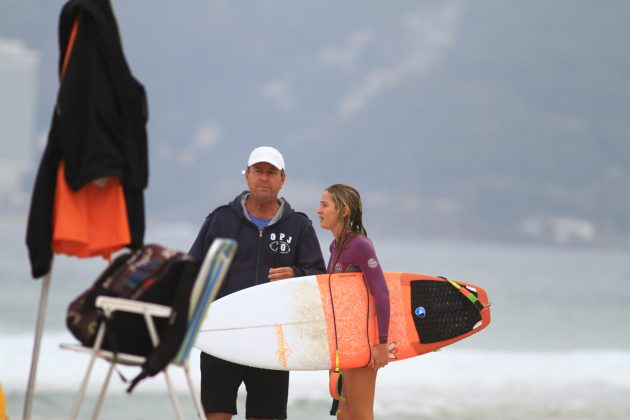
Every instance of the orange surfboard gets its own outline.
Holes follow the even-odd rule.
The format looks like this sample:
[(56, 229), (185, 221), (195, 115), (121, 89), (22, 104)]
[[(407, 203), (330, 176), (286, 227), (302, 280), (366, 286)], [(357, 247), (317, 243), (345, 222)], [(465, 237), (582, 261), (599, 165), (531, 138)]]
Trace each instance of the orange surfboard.
[[(369, 363), (371, 347), (378, 342), (378, 332), (373, 299), (367, 290), (362, 273), (339, 273), (302, 277), (262, 284), (221, 298), (212, 304), (199, 332), (196, 345), (200, 350), (230, 361), (256, 367), (284, 370), (325, 370), (365, 366)], [(385, 274), (390, 294), (389, 349), (392, 362), (431, 352), (477, 333), (490, 324), (490, 312), (488, 296), (483, 288), (468, 283), (420, 274), (389, 272)]]

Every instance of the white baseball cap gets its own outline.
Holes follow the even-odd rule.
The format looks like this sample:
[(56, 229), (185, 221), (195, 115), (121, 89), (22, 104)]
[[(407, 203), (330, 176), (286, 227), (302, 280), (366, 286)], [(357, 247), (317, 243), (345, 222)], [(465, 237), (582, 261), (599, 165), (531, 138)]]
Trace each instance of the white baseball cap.
[[(264, 146), (253, 149), (251, 153), (248, 160), (248, 168), (254, 164), (262, 162), (266, 162), (271, 164), (280, 170), (284, 170), (285, 168), (284, 159), (281, 153), (276, 149), (272, 147)], [(243, 175), (246, 171), (242, 171)]]

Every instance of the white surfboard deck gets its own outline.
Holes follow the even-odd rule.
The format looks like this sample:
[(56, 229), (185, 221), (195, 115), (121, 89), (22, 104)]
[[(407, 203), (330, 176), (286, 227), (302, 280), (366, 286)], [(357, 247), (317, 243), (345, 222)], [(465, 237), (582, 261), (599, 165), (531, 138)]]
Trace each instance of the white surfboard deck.
[(326, 323), (315, 275), (267, 283), (231, 294), (212, 303), (200, 328), (196, 343), (196, 347), (217, 357), (243, 364), (272, 369), (293, 370), (326, 370), (330, 364)]

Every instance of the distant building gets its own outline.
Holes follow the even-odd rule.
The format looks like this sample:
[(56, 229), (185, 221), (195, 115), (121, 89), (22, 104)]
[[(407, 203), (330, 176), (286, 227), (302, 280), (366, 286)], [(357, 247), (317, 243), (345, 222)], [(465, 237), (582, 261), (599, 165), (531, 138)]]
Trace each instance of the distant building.
[(21, 182), (31, 164), (34, 142), (36, 102), (37, 98), (37, 72), (39, 57), (37, 52), (25, 46), (21, 41), (11, 40), (0, 38), (0, 206), (4, 209), (12, 206), (22, 193), (21, 188)]
[(523, 234), (530, 238), (538, 240), (550, 240), (555, 243), (559, 244), (580, 243), (588, 243), (594, 241), (597, 234), (597, 230), (593, 223), (587, 220), (583, 219), (568, 217), (548, 217), (546, 218), (529, 218), (522, 221), (520, 229)]

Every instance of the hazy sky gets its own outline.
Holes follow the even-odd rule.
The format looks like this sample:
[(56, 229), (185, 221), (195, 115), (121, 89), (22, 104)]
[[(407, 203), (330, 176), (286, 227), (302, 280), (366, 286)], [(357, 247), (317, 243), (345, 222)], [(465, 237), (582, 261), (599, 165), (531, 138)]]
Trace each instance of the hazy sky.
[[(630, 58), (624, 53), (630, 40), (630, 7), (624, 2), (608, 2), (606, 9), (589, 1), (519, 2), (449, 0), (445, 1), (311, 1), (113, 1), (127, 58), (134, 75), (145, 85), (149, 97), (150, 183), (147, 193), (147, 214), (154, 219), (198, 222), (208, 211), (236, 195), (245, 185), (240, 173), (250, 149), (260, 145), (277, 146), (285, 155), (289, 177), (283, 193), (312, 217), (322, 188), (337, 181), (351, 184), (362, 190), (370, 223), (389, 232), (466, 237), (513, 238), (552, 226), (583, 226), (603, 241), (616, 236), (630, 237), (630, 201), (624, 193), (630, 177), (630, 124), (626, 114), (630, 106)], [(45, 141), (57, 88), (57, 21), (63, 0), (43, 0), (27, 2), (9, 1), (0, 6), (0, 39), (17, 41), (38, 56), (33, 135), (33, 173)], [(3, 148), (24, 150), (25, 144), (16, 145), (11, 134), (0, 138)], [(8, 111), (0, 117), (15, 122)]]

